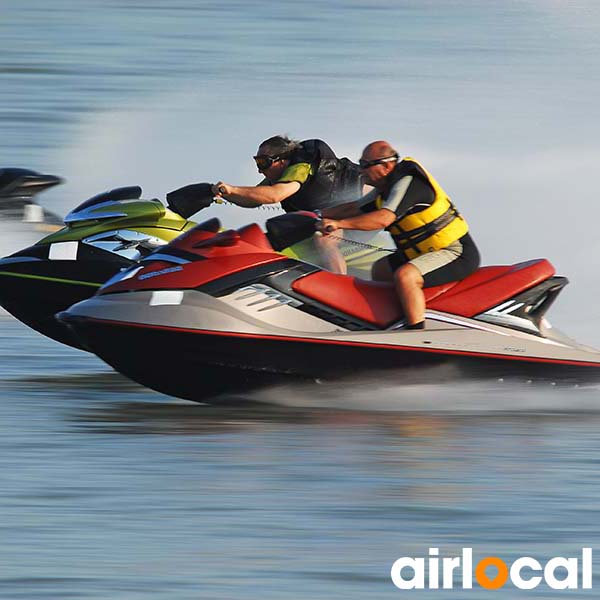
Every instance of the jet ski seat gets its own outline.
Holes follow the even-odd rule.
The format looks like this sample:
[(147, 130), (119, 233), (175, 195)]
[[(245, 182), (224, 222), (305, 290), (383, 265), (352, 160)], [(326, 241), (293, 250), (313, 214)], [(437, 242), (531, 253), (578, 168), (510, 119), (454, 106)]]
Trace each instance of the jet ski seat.
[[(553, 276), (555, 271), (552, 265), (545, 259), (538, 259), (507, 266), (484, 266), (463, 280), (425, 289), (427, 308), (467, 317), (472, 317), (507, 300), (517, 294), (528, 289)], [(393, 283), (368, 281), (349, 276), (336, 274), (325, 271), (319, 271), (296, 280), (292, 285), (293, 290), (318, 302), (381, 328), (386, 328), (402, 318), (402, 310), (394, 290)]]
[(535, 259), (507, 266), (494, 266), (482, 267), (470, 276), (459, 282), (447, 293), (433, 300), (427, 307), (433, 310), (438, 310), (467, 317), (473, 317), (554, 276), (555, 270), (552, 264), (546, 259)]

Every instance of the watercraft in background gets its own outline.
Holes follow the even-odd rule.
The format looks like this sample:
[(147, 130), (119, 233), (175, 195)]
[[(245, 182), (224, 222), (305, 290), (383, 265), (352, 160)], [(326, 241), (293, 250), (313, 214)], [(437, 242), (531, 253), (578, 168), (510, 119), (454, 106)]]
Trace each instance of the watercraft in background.
[(220, 224), (215, 218), (192, 229), (134, 267), (114, 277), (93, 297), (58, 315), (89, 349), (117, 370), (139, 383), (165, 393), (192, 400), (205, 400), (221, 392), (237, 391), (289, 377), (334, 380), (373, 370), (397, 375), (405, 367), (451, 364), (459, 376), (524, 374), (572, 380), (600, 378), (600, 352), (572, 341), (553, 330), (546, 318), (546, 312), (568, 280), (557, 276), (551, 264), (543, 258), (506, 266), (485, 266), (462, 281), (427, 289), (426, 330), (407, 330), (400, 306), (391, 285), (330, 273), (317, 266), (276, 253), (263, 231), (255, 223), (235, 231), (220, 231)]
[(18, 250), (25, 244), (29, 244), (39, 239), (40, 235), (59, 229), (63, 221), (56, 215), (42, 207), (36, 200), (36, 196), (42, 192), (61, 183), (61, 179), (57, 176), (39, 173), (28, 169), (18, 168), (0, 168), (0, 257)]

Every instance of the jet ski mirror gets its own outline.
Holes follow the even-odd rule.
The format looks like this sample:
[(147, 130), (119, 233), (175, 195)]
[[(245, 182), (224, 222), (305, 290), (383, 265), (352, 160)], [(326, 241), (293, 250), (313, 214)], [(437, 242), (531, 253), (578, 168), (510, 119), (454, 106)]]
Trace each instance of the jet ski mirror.
[(312, 236), (316, 231), (316, 227), (318, 220), (317, 214), (307, 211), (298, 211), (300, 212), (289, 213), (272, 218), (266, 221), (267, 236), (274, 250), (280, 251), (299, 242)]
[[(100, 193), (85, 201), (67, 214), (64, 220), (65, 225), (70, 225), (74, 223), (79, 223), (90, 220), (105, 219), (127, 216), (118, 203), (128, 200), (136, 200), (140, 199), (142, 192), (142, 188), (138, 186), (128, 186), (114, 189)], [(107, 210), (110, 206), (111, 210)]]
[(212, 191), (212, 185), (209, 183), (197, 183), (188, 185), (168, 193), (166, 197), (168, 208), (184, 218), (188, 218), (200, 210), (208, 207), (214, 201), (214, 195)]
[(142, 188), (138, 186), (127, 186), (125, 187), (121, 187), (100, 193), (88, 199), (79, 205), (68, 214), (74, 215), (80, 213), (91, 207), (108, 202), (115, 202), (125, 200), (136, 200), (140, 198), (142, 193)]

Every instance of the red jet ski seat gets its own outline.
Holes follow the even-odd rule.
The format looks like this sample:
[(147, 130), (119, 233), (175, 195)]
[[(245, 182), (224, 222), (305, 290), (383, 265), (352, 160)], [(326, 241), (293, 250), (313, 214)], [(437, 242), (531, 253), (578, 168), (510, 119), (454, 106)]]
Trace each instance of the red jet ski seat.
[[(536, 259), (507, 266), (489, 266), (481, 268), (463, 280), (424, 289), (427, 308), (470, 318), (495, 306), (553, 276), (556, 272), (547, 259)], [(392, 283), (368, 281), (349, 276), (336, 274), (325, 271), (319, 271), (296, 280), (292, 285), (293, 290), (334, 309), (381, 328), (385, 328), (401, 319), (403, 314)]]

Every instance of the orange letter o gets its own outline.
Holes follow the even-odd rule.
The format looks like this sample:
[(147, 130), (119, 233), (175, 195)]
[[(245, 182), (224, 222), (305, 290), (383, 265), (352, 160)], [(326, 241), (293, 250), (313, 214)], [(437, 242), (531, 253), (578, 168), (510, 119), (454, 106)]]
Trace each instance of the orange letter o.
[[(477, 565), (475, 572), (476, 579), (480, 586), (486, 589), (493, 590), (503, 587), (508, 578), (509, 572), (506, 563), (498, 557), (488, 556), (481, 560)], [(486, 572), (487, 566), (494, 566), (498, 572), (495, 578), (492, 580), (487, 576)]]

